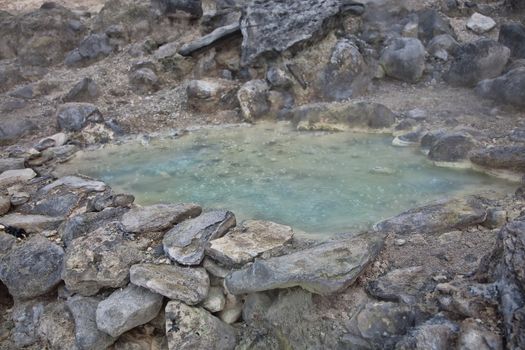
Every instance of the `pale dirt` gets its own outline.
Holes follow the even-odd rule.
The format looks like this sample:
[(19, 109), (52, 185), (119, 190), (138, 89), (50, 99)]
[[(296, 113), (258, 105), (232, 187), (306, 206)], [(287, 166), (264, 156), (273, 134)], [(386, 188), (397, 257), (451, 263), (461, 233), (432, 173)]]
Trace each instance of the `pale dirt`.
[[(26, 13), (38, 8), (44, 3), (50, 1), (40, 0), (0, 0), (0, 10), (4, 10), (13, 14)], [(102, 8), (105, 1), (103, 0), (57, 0), (53, 2), (74, 10), (93, 12), (98, 12)]]

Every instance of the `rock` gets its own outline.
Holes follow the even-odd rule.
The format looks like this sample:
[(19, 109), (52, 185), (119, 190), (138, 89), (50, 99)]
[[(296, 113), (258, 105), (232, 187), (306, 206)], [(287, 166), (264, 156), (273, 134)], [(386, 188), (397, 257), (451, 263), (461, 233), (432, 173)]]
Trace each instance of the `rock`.
[(38, 341), (38, 336), (37, 332), (38, 322), (44, 310), (46, 304), (45, 300), (39, 298), (26, 301), (16, 301), (13, 308), (11, 318), (14, 324), (14, 327), (11, 331), (11, 337), (17, 349), (31, 345)]
[(346, 129), (366, 130), (370, 129), (379, 130), (387, 129), (393, 126), (395, 122), (395, 114), (385, 106), (381, 104), (369, 102), (358, 102), (354, 103), (316, 103), (304, 105), (291, 110), (291, 117), (299, 130), (348, 130)]
[(266, 74), (266, 79), (272, 88), (288, 88), (293, 85), (293, 81), (291, 77), (282, 69), (275, 66), (271, 66), (268, 70)]
[(450, 349), (454, 348), (457, 336), (459, 332), (459, 326), (455, 323), (439, 314), (414, 328), (396, 344), (395, 350), (429, 349)]
[(268, 113), (270, 109), (270, 105), (268, 99), (269, 87), (265, 80), (251, 80), (241, 86), (237, 93), (237, 96), (244, 120), (252, 122)]
[(203, 13), (202, 7), (201, 0), (155, 0), (159, 7), (162, 13), (167, 14), (175, 14), (178, 10), (183, 11), (189, 14), (194, 18), (198, 18), (202, 17)]
[(222, 278), (222, 279), (226, 277), (231, 270), (222, 266), (218, 264), (212, 259), (208, 257), (205, 257), (202, 262), (202, 266), (206, 269), (209, 274), (215, 277)]
[(366, 287), (367, 292), (375, 298), (387, 301), (400, 302), (410, 305), (423, 298), (425, 294), (433, 291), (434, 285), (429, 278), (428, 273), (424, 268), (420, 266), (392, 270), (386, 274), (368, 283)]
[(438, 162), (457, 162), (467, 160), (469, 152), (471, 151), (475, 144), (473, 140), (469, 135), (462, 133), (448, 133), (439, 136), (432, 144), (428, 155), (429, 159)]
[(222, 237), (228, 230), (236, 225), (235, 215), (228, 211), (217, 210), (203, 213), (197, 217), (181, 223), (166, 233), (163, 239), (163, 246), (166, 253), (171, 259), (183, 265), (196, 265), (200, 264), (204, 256), (205, 245), (209, 241)]
[(503, 344), (501, 336), (489, 330), (481, 324), (472, 319), (466, 319), (461, 324), (461, 331), (458, 340), (458, 349), (465, 350), (503, 350)]
[(436, 286), (436, 294), (440, 309), (445, 311), (454, 316), (462, 318), (469, 317), (479, 318), (488, 313), (497, 313), (498, 304), (497, 299), (498, 293), (497, 286), (493, 284), (482, 284), (472, 281), (459, 279), (446, 283), (441, 283)]
[(0, 194), (0, 216), (2, 216), (8, 213), (10, 209), (11, 205), (11, 201), (9, 197), (5, 196), (4, 196)]
[(11, 250), (0, 262), (0, 280), (8, 287), (10, 294), (19, 299), (30, 299), (47, 293), (51, 291), (58, 285), (61, 280), (60, 273), (64, 258), (64, 253), (63, 249), (40, 235), (35, 235), (19, 246)]
[(128, 232), (137, 233), (160, 231), (168, 229), (174, 225), (190, 218), (199, 216), (202, 210), (197, 204), (157, 204), (138, 208), (134, 208), (124, 214), (121, 221), (124, 229)]
[(496, 27), (496, 22), (491, 18), (475, 12), (469, 19), (466, 24), (467, 28), (471, 30), (477, 34), (482, 34), (491, 30)]
[(472, 154), (470, 158), (471, 162), (482, 167), (496, 169), (501, 169), (515, 171), (519, 172), (525, 170), (525, 146), (496, 146), (478, 151)]
[[(241, 49), (241, 66), (249, 66), (261, 56), (272, 55), (316, 40), (328, 31), (330, 22), (340, 11), (341, 2), (333, 0), (308, 0), (288, 2), (257, 0), (248, 4), (244, 9), (241, 21), (241, 30), (243, 37)], [(276, 12), (280, 16), (275, 16)]]
[(0, 261), (2, 257), (2, 256), (6, 254), (13, 248), (16, 243), (16, 238), (13, 236), (4, 232), (3, 229), (0, 229)]
[(507, 47), (511, 50), (511, 56), (517, 58), (525, 58), (525, 26), (519, 23), (515, 22), (508, 23), (502, 24), (500, 28), (498, 41)]
[(59, 147), (64, 145), (68, 140), (68, 136), (64, 133), (58, 133), (51, 136), (43, 138), (33, 147), (38, 151), (41, 152), (49, 148), (54, 147)]
[(163, 297), (144, 288), (129, 284), (126, 288), (113, 292), (109, 297), (98, 304), (96, 311), (96, 318), (97, 328), (113, 337), (117, 337), (129, 330), (137, 326), (147, 323), (156, 317), (162, 307)]
[(505, 74), (497, 78), (484, 80), (478, 83), (475, 90), (477, 94), (485, 98), (492, 99), (501, 103), (514, 105), (520, 107), (525, 107), (525, 67), (522, 67), (511, 70)]
[(72, 190), (77, 189), (88, 192), (101, 192), (105, 191), (107, 187), (105, 183), (100, 181), (92, 180), (83, 178), (76, 176), (65, 176), (58, 179), (50, 184), (45, 186), (38, 191), (42, 193), (47, 193), (56, 188), (60, 186), (65, 186)]
[(31, 168), (25, 168), (27, 169), (7, 170), (0, 174), (0, 188), (6, 188), (13, 185), (20, 183), (26, 183), (37, 175)]
[(209, 290), (209, 278), (207, 272), (202, 268), (186, 268), (173, 265), (138, 264), (131, 267), (130, 272), (130, 279), (133, 284), (146, 288), (156, 293), (163, 295), (172, 300), (179, 300), (184, 302), (189, 305), (194, 305), (199, 303), (205, 299)]
[(425, 67), (425, 50), (421, 42), (415, 38), (402, 38), (394, 38), (384, 49), (380, 59), (380, 63), (388, 76), (404, 81), (413, 83), (418, 81), (422, 77)]
[(123, 208), (108, 208), (100, 212), (89, 212), (73, 216), (65, 221), (59, 228), (58, 232), (62, 240), (65, 244), (67, 246), (75, 239), (79, 237), (84, 236), (100, 227), (104, 226), (110, 223), (119, 221), (122, 216), (127, 210)]
[(243, 222), (242, 226), (236, 230), (234, 230), (223, 237), (210, 241), (210, 245), (206, 249), (207, 255), (227, 266), (241, 266), (251, 261), (263, 253), (272, 249), (280, 247), (289, 242), (293, 237), (293, 231), (291, 227), (267, 221), (250, 220)]
[(156, 74), (152, 69), (148, 68), (142, 68), (130, 72), (129, 77), (129, 82), (134, 92), (139, 92), (137, 93), (143, 94), (156, 91), (159, 87), (159, 80)]
[(74, 319), (75, 325), (75, 335), (77, 347), (81, 350), (92, 350), (105, 349), (115, 342), (117, 339), (99, 330), (96, 323), (96, 312), (100, 299), (93, 297), (85, 297), (78, 295), (76, 295), (69, 298), (66, 303)]
[(96, 106), (88, 103), (67, 103), (60, 106), (57, 111), (56, 116), (58, 125), (61, 130), (70, 131), (79, 131), (83, 128), (90, 122), (98, 122), (102, 121), (102, 115)]
[(454, 31), (447, 17), (444, 16), (434, 9), (424, 9), (417, 12), (418, 20), (418, 37), (422, 42), (427, 43), (435, 37), (444, 34), (448, 34), (455, 37)]
[(42, 231), (48, 230), (52, 230), (57, 229), (64, 220), (64, 217), (52, 217), (40, 215), (25, 215), (17, 213), (11, 213), (0, 218), (0, 223), (8, 227), (12, 227), (23, 230), (28, 233), (38, 233)]
[(206, 298), (202, 303), (202, 307), (203, 307), (211, 313), (215, 313), (220, 311), (224, 309), (226, 301), (222, 287), (210, 287), (209, 293)]
[(76, 84), (73, 87), (62, 99), (63, 102), (91, 102), (97, 99), (100, 93), (98, 86), (95, 81), (91, 78), (85, 77)]
[(0, 174), (8, 170), (13, 170), (24, 169), (25, 167), (24, 163), (26, 159), (22, 158), (0, 158)]
[(196, 111), (203, 112), (208, 112), (215, 111), (218, 109), (233, 109), (238, 106), (237, 94), (238, 86), (236, 82), (224, 79), (217, 79), (215, 80), (191, 80), (188, 84), (187, 89), (188, 103), (190, 107)]
[(90, 34), (81, 41), (78, 47), (69, 53), (65, 59), (65, 65), (70, 66), (86, 65), (107, 56), (113, 52), (114, 48), (110, 42), (109, 37), (105, 34)]
[(96, 294), (101, 288), (119, 288), (125, 286), (129, 279), (129, 268), (134, 264), (141, 260), (141, 254), (135, 246), (133, 242), (123, 237), (122, 233), (112, 227), (105, 226), (98, 229), (89, 235), (75, 239), (71, 242), (66, 251), (62, 273), (62, 277), (69, 291), (86, 296), (90, 296)]
[(249, 325), (255, 325), (259, 322), (263, 321), (266, 313), (272, 304), (271, 298), (267, 295), (263, 293), (253, 293), (247, 295), (243, 306), (242, 314), (242, 318), (245, 323)]
[(473, 86), (480, 81), (486, 79), (494, 78), (500, 75), (504, 69), (510, 56), (510, 50), (501, 44), (491, 39), (481, 39), (474, 42), (464, 44), (460, 47), (454, 60), (450, 68), (444, 75), (444, 79), (450, 84), (456, 86)]
[(193, 53), (232, 37), (240, 36), (240, 27), (239, 23), (233, 23), (228, 25), (217, 28), (210, 33), (196, 40), (189, 43), (183, 45), (178, 51), (180, 55), (185, 56), (191, 55)]
[(19, 88), (14, 91), (9, 93), (9, 96), (16, 98), (18, 98), (28, 100), (33, 98), (34, 97), (34, 91), (32, 86), (31, 85), (27, 85)]
[(498, 228), (502, 226), (507, 223), (507, 211), (504, 210), (500, 208), (489, 208), (487, 211), (487, 217), (483, 225), (484, 226), (490, 229), (493, 229)]
[(228, 324), (232, 324), (238, 321), (242, 314), (243, 304), (242, 300), (238, 297), (227, 293), (226, 299), (226, 303), (223, 309), (219, 312), (217, 316), (224, 322)]
[(0, 129), (0, 145), (9, 144), (13, 143), (19, 140), (23, 136), (35, 130), (37, 127), (34, 122), (26, 118), (18, 118), (12, 119), (2, 120), (2, 126)]
[(338, 241), (324, 243), (317, 246), (290, 254), (265, 260), (257, 260), (250, 266), (241, 270), (235, 271), (226, 277), (225, 284), (229, 292), (235, 294), (251, 293), (279, 288), (286, 288), (294, 286), (299, 286), (313, 293), (326, 295), (342, 290), (351, 285), (369, 263), (375, 259), (383, 244), (383, 235), (375, 234), (371, 235), (364, 235)]
[(188, 306), (181, 302), (175, 301), (170, 301), (166, 307), (166, 335), (168, 339), (168, 348), (172, 350), (211, 349), (224, 350), (229, 350), (235, 348), (236, 344), (236, 333), (234, 328), (226, 324), (203, 309), (195, 307)]
[(44, 307), (42, 314), (39, 319), (38, 326), (36, 332), (43, 343), (47, 345), (50, 349), (65, 350), (79, 350), (75, 343), (75, 327), (72, 316), (69, 311), (64, 301), (56, 301), (48, 304)]
[(427, 52), (435, 57), (446, 61), (450, 55), (455, 57), (456, 52), (459, 50), (460, 46), (456, 40), (452, 36), (448, 34), (443, 34), (434, 37), (429, 43), (427, 47)]
[(422, 207), (411, 209), (392, 218), (380, 222), (374, 225), (374, 230), (385, 232), (393, 232), (400, 235), (406, 235), (419, 233), (426, 234), (434, 234), (452, 231), (456, 229), (460, 229), (482, 223), (486, 217), (486, 211), (481, 202), (473, 197), (468, 197), (449, 200), (441, 200)]

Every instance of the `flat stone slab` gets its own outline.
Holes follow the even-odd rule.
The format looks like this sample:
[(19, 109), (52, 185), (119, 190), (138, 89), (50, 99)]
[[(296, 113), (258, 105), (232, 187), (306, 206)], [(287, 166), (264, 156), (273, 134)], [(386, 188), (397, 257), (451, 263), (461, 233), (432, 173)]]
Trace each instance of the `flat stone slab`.
[(45, 230), (52, 230), (57, 229), (64, 220), (64, 217), (56, 217), (40, 215), (28, 215), (13, 213), (0, 217), (0, 224), (17, 228), (22, 229), (28, 233), (38, 233)]
[(172, 226), (181, 222), (189, 218), (196, 217), (200, 214), (202, 210), (200, 206), (191, 203), (189, 204), (160, 204), (131, 209), (130, 211), (123, 215), (121, 222), (124, 228), (128, 232), (135, 233), (159, 231), (171, 228)]
[(209, 46), (221, 40), (233, 35), (238, 34), (240, 35), (240, 27), (239, 23), (234, 23), (232, 24), (217, 28), (210, 33), (192, 42), (183, 45), (179, 50), (179, 54), (183, 56), (187, 56), (199, 50)]
[(369, 263), (373, 261), (383, 246), (384, 234), (378, 233), (371, 233), (352, 238), (331, 242), (324, 243), (317, 246), (290, 254), (265, 260), (257, 260), (250, 266), (241, 270), (235, 271), (226, 277), (225, 284), (229, 292), (236, 295), (289, 287), (299, 286), (313, 293), (325, 295), (343, 290), (352, 284)]
[(205, 246), (207, 242), (221, 237), (232, 227), (236, 225), (236, 220), (234, 214), (228, 211), (216, 210), (217, 211), (205, 212), (196, 218), (185, 221), (175, 227), (166, 233), (163, 240), (163, 245), (165, 253), (173, 260), (184, 265), (197, 265), (201, 263), (204, 256)]
[(20, 183), (25, 183), (33, 178), (37, 175), (31, 168), (22, 169), (6, 170), (0, 174), (0, 188), (4, 188)]
[(118, 337), (125, 332), (140, 325), (147, 323), (157, 316), (162, 306), (163, 297), (144, 288), (130, 284), (126, 288), (113, 292), (109, 297), (98, 304), (96, 312), (96, 321), (98, 329), (114, 337)]
[(480, 201), (472, 197), (447, 200), (441, 200), (422, 207), (411, 209), (403, 213), (391, 218), (380, 222), (374, 225), (374, 230), (384, 232), (391, 232), (402, 235), (417, 234), (432, 234), (448, 232), (484, 222), (487, 214), (486, 210)]
[(210, 246), (206, 249), (207, 255), (227, 266), (243, 265), (254, 260), (258, 256), (267, 251), (282, 246), (291, 240), (294, 234), (291, 227), (267, 221), (251, 220), (244, 222), (242, 226), (223, 237), (215, 240), (210, 241)]
[(65, 186), (69, 188), (76, 189), (80, 189), (89, 192), (101, 192), (106, 190), (107, 186), (104, 182), (92, 180), (90, 180), (75, 176), (65, 176), (55, 181), (39, 190), (40, 193), (46, 193), (57, 187), (61, 186)]
[(192, 307), (178, 301), (172, 301), (167, 304), (165, 311), (166, 313), (166, 334), (168, 341), (168, 346), (169, 350), (184, 350), (203, 349), (230, 350), (235, 348), (236, 344), (236, 333), (233, 327), (225, 323), (202, 308)]
[(191, 305), (197, 304), (205, 299), (209, 292), (210, 284), (208, 274), (204, 268), (193, 268), (181, 267), (173, 265), (138, 264), (131, 267), (130, 272), (130, 279), (133, 284), (143, 287), (174, 300), (179, 300)]

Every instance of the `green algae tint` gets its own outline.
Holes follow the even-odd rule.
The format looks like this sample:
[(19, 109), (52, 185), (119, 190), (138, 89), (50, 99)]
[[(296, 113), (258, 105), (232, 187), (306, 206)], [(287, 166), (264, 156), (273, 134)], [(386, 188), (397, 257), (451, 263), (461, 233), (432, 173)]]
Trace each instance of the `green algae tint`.
[(239, 219), (265, 219), (289, 225), (309, 233), (332, 233), (363, 229), (380, 220), (435, 199), (490, 190), (509, 191), (513, 189), (511, 184), (473, 171), (435, 167), (417, 149), (393, 147), (390, 136), (353, 133), (298, 133), (285, 124), (263, 124), (258, 126), (212, 129), (203, 129), (175, 139), (156, 139), (145, 145), (133, 142), (81, 154), (57, 171), (61, 174), (79, 173), (101, 179), (111, 185), (115, 190), (135, 194), (138, 203), (144, 205), (162, 202), (195, 202), (206, 208), (225, 208), (233, 211)]

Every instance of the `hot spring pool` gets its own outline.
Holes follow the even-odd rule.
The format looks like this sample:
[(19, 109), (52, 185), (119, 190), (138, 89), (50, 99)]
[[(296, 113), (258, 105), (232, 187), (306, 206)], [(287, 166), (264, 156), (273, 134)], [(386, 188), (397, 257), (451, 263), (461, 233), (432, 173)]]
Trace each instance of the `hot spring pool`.
[(341, 232), (366, 228), (375, 222), (434, 199), (489, 190), (500, 191), (512, 191), (512, 184), (469, 170), (439, 168), (432, 165), (417, 149), (392, 147), (390, 136), (353, 133), (298, 133), (285, 124), (262, 124), (257, 126), (198, 130), (178, 138), (156, 139), (145, 145), (138, 141), (82, 153), (56, 171), (60, 174), (79, 173), (101, 179), (111, 185), (115, 190), (135, 194), (138, 203), (144, 205), (162, 202), (196, 202), (206, 209), (221, 208), (232, 210), (239, 221), (248, 218), (269, 220), (289, 225), (306, 232), (316, 234)]

